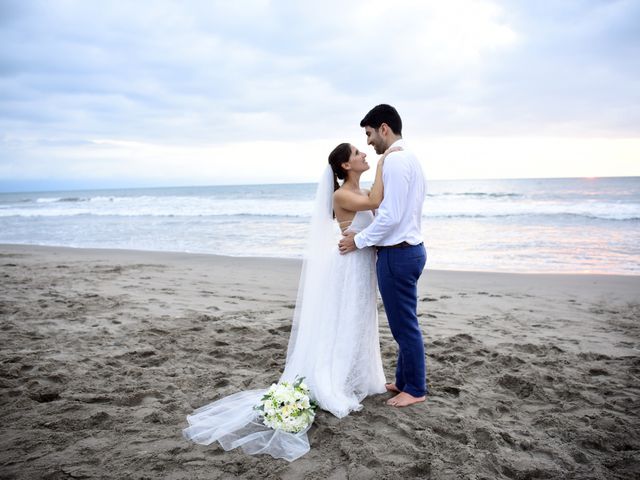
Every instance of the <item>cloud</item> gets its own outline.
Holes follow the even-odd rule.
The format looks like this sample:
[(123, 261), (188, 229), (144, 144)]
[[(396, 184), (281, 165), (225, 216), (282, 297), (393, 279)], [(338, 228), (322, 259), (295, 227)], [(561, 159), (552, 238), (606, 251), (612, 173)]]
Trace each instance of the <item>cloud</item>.
[[(167, 1), (111, 2), (68, 0), (64, 1), (1, 2), (0, 10), (0, 117), (0, 165), (21, 165), (17, 171), (30, 172), (47, 159), (83, 158), (88, 161), (101, 159), (91, 142), (95, 138), (163, 147), (180, 157), (176, 148), (225, 148), (245, 143), (288, 142), (302, 147), (329, 139), (357, 141), (362, 136), (357, 122), (371, 106), (384, 101), (396, 105), (403, 116), (407, 134), (416, 138), (557, 136), (572, 137), (637, 137), (640, 126), (639, 47), (637, 24), (640, 6), (632, 1), (515, 2), (453, 0), (449, 2), (406, 0), (307, 3), (288, 1)], [(120, 155), (133, 154), (133, 150), (119, 149)]]
[(507, 53), (500, 64), (494, 66), (484, 85), (484, 92), (491, 101), (491, 115), (487, 118), (507, 134), (534, 130), (533, 134), (624, 137), (638, 135), (640, 123), (640, 89), (637, 81), (640, 70), (640, 35), (634, 26), (640, 18), (640, 5), (636, 2), (573, 1), (550, 3), (531, 2), (526, 4), (526, 9), (511, 9), (508, 20), (520, 34), (521, 41), (518, 49)]
[[(429, 84), (436, 90), (451, 89), (456, 76), (471, 63), (478, 64), (482, 51), (509, 42), (513, 34), (507, 27), (495, 23), (498, 12), (489, 3), (452, 2), (448, 10), (435, 2), (401, 1), (391, 7), (383, 2), (352, 2), (345, 8), (338, 2), (329, 2), (321, 9), (293, 2), (255, 2), (240, 9), (227, 2), (190, 2), (186, 4), (159, 2), (135, 3), (104, 7), (92, 2), (35, 3), (13, 27), (3, 31), (3, 41), (16, 47), (6, 51), (2, 62), (9, 74), (3, 81), (9, 101), (8, 114), (23, 117), (25, 111), (34, 112), (34, 121), (49, 119), (58, 124), (68, 124), (84, 135), (90, 127), (111, 135), (114, 116), (120, 116), (131, 128), (131, 135), (137, 138), (152, 116), (163, 118), (148, 135), (218, 139), (245, 135), (268, 137), (308, 136), (313, 129), (326, 123), (326, 115), (344, 125), (362, 115), (370, 105), (385, 96), (407, 101), (433, 98)], [(256, 128), (236, 121), (267, 113), (276, 119), (272, 129), (269, 124)], [(42, 116), (37, 110), (54, 110), (58, 115)], [(465, 31), (465, 35), (450, 35), (450, 29)], [(219, 118), (226, 120), (227, 128), (220, 128)], [(475, 10), (459, 16), (465, 7)], [(167, 129), (160, 131), (165, 120)]]

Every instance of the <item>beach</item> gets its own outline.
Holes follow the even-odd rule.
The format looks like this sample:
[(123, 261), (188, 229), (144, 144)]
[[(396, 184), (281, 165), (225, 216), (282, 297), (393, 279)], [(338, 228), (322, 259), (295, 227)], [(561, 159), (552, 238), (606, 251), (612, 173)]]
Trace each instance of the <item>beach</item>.
[[(181, 437), (188, 413), (209, 402), (244, 389), (265, 388), (277, 380), (283, 368), (301, 264), (300, 259), (254, 258), (132, 250), (92, 249), (0, 244), (1, 392), (2, 417), (0, 477), (7, 479), (66, 478), (177, 479), (322, 479), (419, 478), (446, 479), (631, 479), (640, 476), (640, 276), (573, 274), (521, 274), (426, 270), (420, 282), (418, 311), (425, 339), (430, 394), (425, 402), (402, 410), (384, 405), (387, 394), (366, 398), (362, 409), (341, 420), (320, 411), (309, 433), (311, 451), (294, 463), (191, 443)], [(380, 306), (380, 337), (385, 373), (391, 381), (397, 349)]]

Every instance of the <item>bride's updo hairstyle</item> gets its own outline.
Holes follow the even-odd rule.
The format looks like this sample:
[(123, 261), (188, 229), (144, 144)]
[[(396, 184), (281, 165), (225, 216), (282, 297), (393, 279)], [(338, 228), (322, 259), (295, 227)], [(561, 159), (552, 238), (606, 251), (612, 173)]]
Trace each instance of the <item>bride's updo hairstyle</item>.
[(343, 169), (342, 164), (349, 161), (351, 154), (351, 145), (348, 143), (341, 143), (329, 154), (328, 161), (333, 171), (334, 185), (334, 191), (340, 187), (337, 179), (344, 180), (348, 173)]

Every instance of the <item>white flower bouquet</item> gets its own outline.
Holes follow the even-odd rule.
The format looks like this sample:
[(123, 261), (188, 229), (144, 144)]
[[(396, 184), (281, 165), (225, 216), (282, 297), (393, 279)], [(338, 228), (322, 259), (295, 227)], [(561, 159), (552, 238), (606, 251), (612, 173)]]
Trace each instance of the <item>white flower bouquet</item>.
[(302, 431), (313, 423), (317, 404), (310, 399), (308, 386), (303, 382), (304, 378), (296, 378), (294, 384), (284, 381), (278, 384), (272, 384), (260, 401), (254, 408), (259, 411), (265, 426), (291, 433), (297, 433)]

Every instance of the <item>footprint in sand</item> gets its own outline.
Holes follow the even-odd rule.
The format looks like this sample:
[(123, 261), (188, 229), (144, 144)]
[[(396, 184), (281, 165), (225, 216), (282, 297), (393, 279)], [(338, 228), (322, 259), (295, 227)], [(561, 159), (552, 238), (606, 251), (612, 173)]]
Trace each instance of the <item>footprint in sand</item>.
[(291, 325), (285, 325), (271, 329), (268, 330), (269, 333), (273, 335), (279, 335), (282, 333), (289, 333), (291, 330)]
[(444, 393), (450, 396), (457, 397), (455, 398), (459, 397), (461, 391), (459, 388), (452, 386), (444, 386), (439, 389), (439, 390)]
[(593, 368), (589, 370), (589, 374), (595, 376), (609, 376), (610, 374), (610, 372), (606, 370), (599, 368)]
[(220, 388), (225, 387), (230, 384), (228, 379), (224, 378), (218, 381), (214, 384), (214, 388)]

